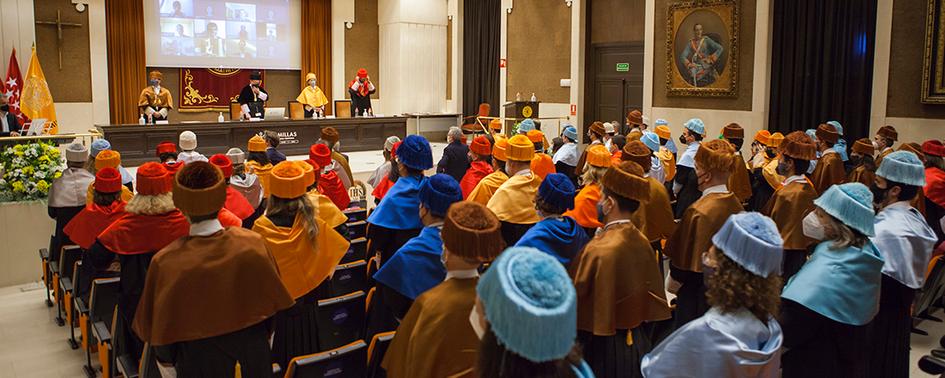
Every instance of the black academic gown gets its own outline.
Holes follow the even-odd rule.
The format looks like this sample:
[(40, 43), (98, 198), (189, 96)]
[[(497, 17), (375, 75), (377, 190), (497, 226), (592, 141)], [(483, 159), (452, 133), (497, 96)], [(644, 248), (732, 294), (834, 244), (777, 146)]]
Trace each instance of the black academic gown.
[(59, 252), (62, 246), (74, 244), (63, 231), (65, 227), (85, 206), (84, 205), (72, 207), (47, 207), (49, 217), (55, 220), (56, 224), (54, 234), (49, 247), (50, 261), (54, 262), (58, 261), (59, 256)]
[(348, 92), (351, 100), (350, 112), (352, 117), (360, 116), (365, 109), (372, 113), (371, 97), (370, 99), (371, 94), (375, 93), (376, 89), (368, 92), (367, 96), (362, 96), (358, 91), (351, 89), (349, 84)]
[(752, 195), (748, 202), (748, 208), (745, 210), (754, 211), (762, 211), (765, 207), (775, 191), (763, 176), (763, 168), (758, 168), (750, 171), (750, 179), (752, 190)]
[(872, 334), (871, 338), (872, 344), (869, 368), (869, 376), (879, 378), (904, 378), (909, 376), (910, 368), (910, 338), (912, 325), (911, 306), (917, 291), (884, 274), (882, 279), (879, 310), (870, 325)]
[[(248, 105), (250, 116), (253, 117), (262, 119), (265, 115), (264, 105), (265, 101), (260, 100), (252, 91), (251, 85), (246, 85), (241, 91), (238, 97), (237, 102), (241, 105)], [(259, 86), (259, 91), (268, 95), (268, 92), (261, 86)]]
[(154, 352), (158, 361), (175, 365), (175, 369), (178, 377), (231, 377), (235, 375), (234, 367), (239, 361), (242, 377), (272, 377), (272, 362), (269, 357), (269, 321), (267, 320), (252, 326), (224, 335), (154, 347)]
[(673, 181), (681, 185), (681, 189), (676, 196), (676, 203), (674, 211), (674, 218), (680, 219), (687, 208), (700, 198), (702, 194), (698, 187), (698, 179), (694, 168), (677, 165), (677, 171)]
[(834, 321), (793, 301), (782, 298), (781, 315), (779, 322), (783, 330), (784, 340), (782, 346), (786, 351), (782, 357), (782, 378), (837, 377), (864, 377), (868, 375), (870, 352), (869, 325), (855, 326)]

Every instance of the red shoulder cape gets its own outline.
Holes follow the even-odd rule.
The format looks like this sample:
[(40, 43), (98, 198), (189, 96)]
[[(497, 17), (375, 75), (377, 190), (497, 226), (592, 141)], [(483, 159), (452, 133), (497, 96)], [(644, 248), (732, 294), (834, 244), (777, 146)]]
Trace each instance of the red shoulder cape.
[(97, 237), (103, 246), (114, 253), (126, 255), (133, 255), (157, 252), (175, 240), (189, 234), (189, 223), (185, 217), (178, 209), (171, 212), (159, 215), (143, 215), (127, 213), (109, 226)]
[(226, 200), (224, 206), (225, 209), (230, 211), (230, 212), (241, 220), (248, 218), (253, 214), (255, 210), (246, 198), (242, 194), (231, 187), (227, 185), (226, 192)]
[(224, 207), (219, 211), (218, 215), (218, 219), (224, 228), (229, 227), (242, 227), (242, 220), (232, 212)]
[(321, 174), (318, 180), (318, 191), (322, 194), (326, 196), (341, 210), (347, 209), (350, 203), (350, 198), (340, 178), (334, 171), (329, 171), (329, 172)]
[(372, 192), (372, 194), (378, 201), (382, 199), (390, 189), (393, 185), (395, 183), (391, 181), (388, 176), (384, 176)]
[(89, 249), (92, 245), (98, 235), (116, 220), (125, 215), (124, 207), (126, 202), (119, 200), (108, 206), (101, 206), (94, 203), (89, 204), (67, 224), (64, 230), (71, 240), (84, 249)]

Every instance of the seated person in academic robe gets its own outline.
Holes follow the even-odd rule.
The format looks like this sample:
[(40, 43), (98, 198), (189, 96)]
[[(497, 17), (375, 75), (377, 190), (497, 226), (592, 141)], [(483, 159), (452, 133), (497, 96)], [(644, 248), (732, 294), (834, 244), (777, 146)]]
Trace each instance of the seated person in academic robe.
[(262, 86), (262, 74), (259, 72), (254, 72), (250, 74), (250, 80), (249, 84), (243, 87), (237, 98), (237, 102), (241, 105), (241, 119), (248, 120), (252, 118), (263, 119), (265, 115), (264, 106), (268, 98), (268, 92)]
[(739, 200), (743, 203), (747, 203), (752, 194), (748, 169), (741, 151), (744, 139), (744, 129), (736, 123), (732, 123), (725, 126), (722, 131), (722, 137), (729, 142), (730, 142), (735, 150), (735, 155), (736, 160), (733, 172), (728, 185)]
[(590, 141), (589, 145), (585, 149), (582, 154), (581, 154), (574, 172), (575, 176), (579, 177), (584, 173), (587, 162), (587, 156), (590, 148), (595, 145), (599, 145), (603, 146), (603, 138), (606, 133), (602, 123), (598, 121), (594, 121), (588, 129), (587, 136)]
[(576, 331), (576, 293), (566, 270), (550, 254), (528, 247), (512, 247), (503, 252), (478, 281), (476, 305), (468, 317), (473, 329), (480, 340), (476, 370), (480, 377), (510, 377), (545, 376), (587, 378), (595, 376), (590, 368), (582, 359), (579, 346), (575, 343)]
[(440, 283), (447, 274), (441, 260), (443, 243), (440, 234), (448, 207), (456, 202), (462, 201), (462, 195), (458, 184), (447, 174), (438, 174), (424, 180), (420, 186), (418, 195), (420, 200), (419, 215), (424, 226), (419, 235), (411, 239), (396, 251), (373, 276), (378, 283), (377, 291), (384, 307), (397, 319), (403, 319), (414, 300), (421, 294)]
[(347, 88), (351, 102), (350, 110), (351, 112), (351, 117), (356, 117), (366, 115), (373, 115), (373, 111), (371, 103), (370, 95), (376, 92), (376, 87), (370, 79), (367, 71), (363, 67), (357, 71), (356, 78), (349, 82)]
[(926, 272), (937, 238), (935, 233), (918, 210), (912, 207), (910, 203), (926, 183), (925, 168), (921, 161), (911, 152), (897, 151), (886, 156), (877, 171), (875, 181), (871, 186), (875, 208), (880, 209), (875, 218), (875, 235), (869, 239), (884, 258), (878, 312), (871, 325), (872, 333), (871, 339), (870, 376), (881, 377), (908, 377), (910, 370), (910, 333), (913, 324), (911, 308), (917, 291), (923, 287)]
[[(92, 173), (93, 177), (96, 172), (97, 174), (96, 163), (96, 159), (100, 151), (111, 150), (111, 145), (109, 141), (103, 138), (96, 139), (90, 144), (88, 158), (86, 162), (85, 168)], [(122, 184), (128, 187), (129, 191), (133, 193), (134, 189), (133, 185), (134, 177), (128, 170), (121, 166), (119, 161), (118, 169), (122, 176)]]
[(226, 184), (226, 199), (224, 208), (240, 219), (240, 223), (251, 216), (255, 213), (255, 209), (243, 194), (235, 189), (230, 184), (230, 179), (233, 175), (234, 168), (230, 158), (223, 154), (217, 154), (210, 157), (209, 162), (221, 169)]
[[(644, 170), (648, 178), (652, 178), (665, 187), (667, 172), (667, 167), (659, 156), (662, 148), (660, 144), (660, 140), (658, 135), (652, 132), (647, 131), (640, 134), (640, 140), (649, 151), (650, 162), (648, 163), (641, 161), (638, 162)], [(631, 143), (626, 143), (622, 148), (619, 154), (619, 158), (616, 162), (627, 160), (623, 157), (626, 153), (626, 146)], [(675, 172), (675, 166), (673, 166), (673, 172)], [(670, 160), (674, 162), (671, 158)]]
[[(127, 203), (120, 198), (122, 185), (120, 172), (113, 168), (103, 168), (97, 173), (94, 185), (93, 202), (85, 206), (65, 227), (63, 231), (68, 238), (86, 251), (91, 248), (98, 235), (115, 221), (125, 215), (124, 207)], [(79, 278), (75, 284), (75, 296), (86, 300), (90, 291), (93, 279), (103, 276), (104, 272), (96, 270), (93, 264), (82, 264), (79, 273)]]
[(484, 177), (466, 197), (465, 199), (486, 205), (501, 185), (509, 179), (506, 169), (507, 159), (508, 139), (501, 136), (496, 136), (492, 148), (492, 168), (493, 172)]
[(393, 158), (392, 158), (391, 154), (394, 144), (395, 144), (401, 141), (399, 137), (395, 136), (390, 136), (385, 141), (384, 148), (382, 152), (384, 159), (384, 163), (377, 167), (366, 183), (372, 187), (377, 187), (381, 180), (390, 173)]
[(783, 264), (781, 274), (784, 282), (788, 281), (803, 265), (807, 261), (808, 249), (817, 242), (804, 234), (802, 225), (805, 218), (814, 208), (814, 200), (819, 196), (805, 175), (810, 162), (816, 155), (815, 142), (802, 131), (796, 131), (787, 135), (779, 148), (781, 152), (781, 157), (778, 168), (778, 174), (787, 177), (782, 187), (775, 192), (762, 212), (772, 218), (777, 225), (783, 242), (784, 253)]
[[(627, 137), (620, 135), (615, 135), (611, 140), (610, 148), (607, 148), (611, 154), (612, 165), (618, 165), (622, 160), (622, 150), (626, 145), (628, 141)], [(634, 136), (635, 140), (640, 140), (642, 137), (642, 133), (641, 133)], [(640, 138), (636, 138), (639, 134)]]
[(178, 144), (180, 147), (181, 151), (178, 155), (176, 160), (181, 162), (188, 163), (198, 161), (206, 162), (207, 160), (206, 156), (196, 151), (197, 145), (197, 141), (195, 133), (189, 130), (182, 132), (179, 136), (179, 140)]
[(296, 100), (303, 105), (304, 115), (305, 118), (322, 117), (325, 115), (325, 107), (329, 102), (329, 101), (321, 89), (317, 85), (316, 75), (310, 72), (306, 76), (306, 81), (307, 85), (302, 89), (301, 93), (297, 96)]
[(266, 153), (269, 160), (271, 164), (276, 165), (281, 162), (286, 160), (286, 155), (276, 149), (280, 143), (279, 137), (277, 133), (273, 131), (265, 131), (263, 137), (266, 142), (267, 146)]
[(563, 215), (566, 211), (574, 208), (574, 204), (576, 192), (570, 178), (563, 174), (554, 173), (547, 175), (539, 187), (535, 201), (535, 207), (539, 214), (541, 220), (528, 230), (517, 243), (517, 247), (532, 247), (544, 252), (550, 253), (567, 268), (589, 241), (589, 237), (582, 227), (571, 217)]
[(127, 352), (137, 361), (144, 345), (129, 329), (135, 317), (135, 311), (145, 285), (146, 276), (153, 256), (164, 247), (176, 240), (187, 235), (190, 226), (182, 213), (176, 208), (172, 198), (172, 177), (160, 163), (148, 162), (138, 167), (136, 174), (138, 192), (125, 206), (126, 214), (114, 222), (99, 235), (84, 257), (83, 264), (91, 264), (95, 269), (102, 270), (107, 268), (117, 256), (121, 269), (118, 296), (118, 313), (122, 326), (118, 328), (126, 338)]
[(554, 152), (552, 162), (555, 164), (556, 172), (562, 173), (568, 176), (575, 185), (577, 182), (576, 168), (580, 157), (578, 152), (577, 137), (578, 139), (577, 130), (573, 125), (565, 124), (562, 133), (561, 137), (563, 144)]
[(176, 164), (178, 155), (177, 147), (174, 143), (169, 141), (165, 141), (158, 144), (156, 148), (156, 155), (160, 163), (167, 165), (171, 165)]
[(684, 124), (685, 128), (682, 134), (679, 138), (679, 142), (687, 146), (686, 150), (681, 154), (677, 162), (677, 172), (673, 180), (673, 192), (677, 200), (674, 211), (674, 215), (676, 219), (682, 218), (685, 211), (695, 202), (700, 198), (699, 183), (698, 177), (695, 173), (695, 156), (705, 136), (705, 127), (703, 121), (697, 118), (692, 118)]
[(319, 192), (326, 196), (340, 209), (347, 209), (350, 204), (350, 197), (347, 188), (338, 174), (338, 172), (344, 173), (343, 169), (341, 171), (333, 169), (337, 164), (332, 158), (331, 152), (327, 145), (318, 143), (310, 147), (309, 155), (309, 159), (319, 166), (317, 182)]
[(641, 371), (645, 377), (759, 377), (776, 378), (780, 376), (782, 330), (776, 318), (780, 299), (781, 280), (778, 273), (781, 266), (781, 239), (774, 223), (757, 212), (733, 214), (712, 238), (712, 247), (701, 256), (707, 272), (707, 300), (711, 307), (706, 314), (675, 331), (643, 358)]
[(460, 181), (460, 185), (464, 199), (468, 198), (470, 194), (476, 187), (483, 178), (493, 173), (492, 161), (492, 143), (484, 136), (478, 136), (470, 143), (468, 156), (470, 165)]
[(662, 276), (656, 256), (645, 236), (631, 221), (633, 214), (639, 210), (641, 204), (649, 199), (650, 185), (639, 165), (629, 161), (609, 168), (601, 179), (602, 193), (600, 201), (601, 216), (605, 224), (598, 235), (593, 238), (570, 270), (576, 289), (578, 305), (577, 323), (578, 337), (585, 357), (597, 377), (639, 376), (640, 359), (653, 347), (651, 323), (671, 318), (671, 312), (665, 296)]
[(398, 141), (392, 147), (390, 153), (391, 158), (390, 163), (390, 169), (387, 175), (381, 178), (377, 185), (376, 185), (372, 191), (372, 195), (374, 198), (375, 205), (379, 204), (396, 182), (400, 178), (399, 165), (396, 158), (396, 153), (402, 142)]
[(548, 174), (556, 173), (556, 169), (552, 157), (544, 153), (543, 142), (544, 144), (544, 134), (538, 130), (533, 130), (528, 133), (527, 137), (535, 145), (535, 153), (530, 164), (531, 171), (539, 178), (543, 180)]
[(641, 202), (639, 211), (634, 212), (633, 223), (647, 238), (654, 250), (662, 251), (662, 240), (671, 236), (675, 228), (674, 220), (668, 192), (663, 182), (650, 175), (649, 169), (654, 166), (661, 166), (659, 159), (653, 155), (652, 148), (646, 145), (658, 143), (654, 138), (648, 136), (656, 136), (651, 133), (644, 133), (644, 142), (636, 141), (630, 142), (625, 146), (621, 157), (623, 161), (631, 161), (637, 163), (643, 170), (649, 185), (649, 196), (647, 201)]
[(832, 149), (839, 136), (835, 128), (831, 125), (825, 124), (821, 124), (816, 131), (818, 152), (820, 152), (820, 157), (811, 176), (811, 181), (817, 193), (824, 193), (830, 186), (843, 183), (846, 179), (846, 173), (843, 167), (843, 163), (838, 153)]
[(851, 170), (847, 178), (846, 182), (859, 182), (865, 185), (870, 185), (874, 182), (876, 166), (873, 158), (874, 152), (874, 148), (870, 140), (866, 138), (862, 138), (854, 143), (851, 149), (850, 158)]
[(803, 224), (805, 234), (819, 241), (810, 258), (786, 285), (782, 293), (781, 313), (778, 318), (784, 333), (782, 364), (782, 378), (813, 377), (867, 376), (871, 345), (882, 340), (870, 340), (869, 324), (878, 311), (884, 261), (882, 255), (868, 239), (874, 235), (873, 195), (867, 187), (857, 182), (832, 186), (815, 201), (815, 210), (808, 215)]
[(317, 302), (319, 298), (317, 288), (331, 275), (350, 245), (346, 239), (317, 216), (317, 207), (308, 199), (303, 167), (294, 162), (282, 162), (273, 167), (270, 178), (270, 194), (265, 215), (257, 219), (252, 230), (262, 236), (277, 265), (282, 281), (295, 303), (291, 308), (278, 313), (274, 320), (272, 361), (286, 367), (291, 358), (312, 353), (318, 351), (318, 330), (309, 325), (316, 323)]
[(670, 273), (667, 279), (667, 289), (677, 295), (677, 306), (675, 312), (676, 329), (688, 322), (703, 315), (708, 308), (705, 299), (705, 291), (702, 267), (700, 256), (711, 247), (711, 238), (721, 227), (730, 215), (743, 211), (743, 207), (738, 199), (726, 186), (734, 164), (733, 154), (734, 150), (729, 143), (723, 140), (713, 140), (701, 144), (694, 158), (694, 173), (698, 178), (699, 184), (698, 191), (702, 193), (701, 197), (685, 211), (674, 234), (667, 240), (664, 253), (670, 260)]
[(873, 144), (878, 154), (875, 160), (876, 166), (878, 167), (885, 156), (895, 151), (893, 147), (898, 138), (898, 132), (892, 125), (886, 125), (879, 129), (873, 139)]
[(333, 127), (325, 127), (320, 129), (320, 141), (324, 143), (329, 149), (331, 153), (331, 164), (329, 168), (335, 172), (341, 180), (346, 190), (352, 186), (354, 181), (347, 157), (338, 152), (340, 145), (340, 136), (337, 130)]
[(53, 180), (48, 194), (47, 213), (56, 223), (55, 229), (49, 251), (52, 260), (58, 259), (61, 246), (74, 244), (63, 231), (67, 224), (80, 212), (86, 207), (87, 201), (86, 195), (87, 190), (95, 179), (94, 175), (84, 167), (89, 156), (87, 147), (77, 141), (65, 147), (66, 167), (60, 177)]
[[(910, 142), (908, 143), (904, 143), (900, 146), (898, 151), (906, 151), (911, 152), (916, 155), (919, 160), (924, 164), (928, 160), (924, 152), (922, 152), (922, 146), (914, 142)], [(924, 193), (920, 190), (910, 202), (911, 206), (917, 209), (923, 216), (927, 213), (925, 207), (926, 203)]]
[(319, 166), (311, 160), (309, 159), (302, 161), (293, 161), (303, 169), (304, 181), (306, 188), (306, 193), (310, 202), (317, 210), (316, 216), (320, 219), (325, 222), (327, 226), (336, 230), (339, 234), (348, 239), (348, 230), (346, 224), (348, 218), (329, 198), (318, 191), (317, 176), (315, 172), (319, 170)]
[(173, 99), (169, 90), (161, 86), (163, 74), (157, 70), (149, 72), (149, 85), (141, 91), (138, 101), (139, 112), (143, 115), (148, 123), (152, 123), (161, 120), (167, 121), (168, 117), (168, 113), (173, 107)]
[[(121, 155), (117, 151), (111, 150), (104, 150), (98, 154), (94, 164), (95, 172), (105, 168), (112, 168), (117, 170), (121, 170)], [(121, 199), (127, 202), (132, 198), (133, 194), (130, 184), (121, 188)], [(93, 190), (93, 185), (89, 184), (86, 190), (86, 203), (92, 203), (94, 188)]]
[(675, 144), (672, 139), (672, 135), (666, 120), (662, 119), (657, 119), (655, 123), (654, 133), (656, 133), (659, 139), (659, 143), (660, 147), (658, 151), (654, 151), (663, 165), (666, 173), (665, 181), (671, 185), (676, 173), (676, 157), (677, 150)]
[(382, 365), (390, 378), (404, 377), (408, 378), (472, 376), (475, 370), (479, 340), (470, 321), (470, 315), (476, 302), (476, 288), (481, 264), (494, 259), (506, 248), (501, 236), (500, 221), (483, 205), (469, 201), (461, 201), (450, 206), (442, 231), (442, 263), (446, 268), (445, 280), (416, 298), (397, 330), (384, 358)]
[(251, 228), (254, 221), (261, 215), (264, 210), (264, 193), (262, 184), (259, 176), (251, 172), (246, 163), (246, 155), (240, 148), (232, 148), (227, 151), (226, 155), (230, 160), (232, 164), (232, 175), (228, 178), (229, 188), (244, 197), (253, 211), (249, 216), (243, 219), (243, 228)]
[(528, 229), (540, 220), (535, 210), (534, 201), (541, 180), (530, 171), (530, 164), (534, 154), (534, 145), (525, 135), (516, 135), (509, 139), (507, 150), (507, 171), (513, 174), (495, 192), (488, 202), (487, 207), (495, 213), (502, 222), (502, 233), (507, 245), (514, 245)]
[(272, 364), (269, 350), (270, 320), (278, 311), (292, 306), (292, 298), (281, 281), (276, 263), (262, 237), (251, 231), (236, 227), (223, 228), (216, 219), (225, 202), (227, 186), (219, 169), (205, 162), (195, 162), (182, 168), (174, 181), (173, 205), (186, 215), (185, 223), (189, 229), (183, 237), (171, 243), (154, 256), (149, 269), (133, 325), (134, 332), (151, 345), (163, 376), (192, 377), (224, 377), (228, 376), (259, 377), (272, 376)]
[(778, 153), (778, 149), (784, 137), (779, 133), (770, 134), (767, 130), (760, 130), (756, 135), (755, 139), (758, 152), (751, 160), (750, 165), (750, 178), (752, 190), (752, 195), (748, 203), (748, 209), (754, 211), (762, 211), (776, 190), (780, 188), (785, 178), (777, 174), (777, 168), (780, 158)]
[(925, 165), (925, 174), (926, 184), (923, 189), (922, 193), (925, 198), (925, 208), (926, 206), (925, 218), (928, 224), (931, 225), (937, 236), (937, 245), (945, 239), (945, 235), (941, 227), (936, 227), (945, 215), (945, 157), (945, 146), (941, 141), (932, 139), (923, 143), (923, 150), (926, 156)]
[(580, 226), (584, 228), (585, 232), (589, 235), (594, 235), (597, 228), (602, 227), (603, 223), (598, 218), (597, 207), (600, 197), (600, 180), (608, 169), (612, 165), (611, 154), (601, 145), (599, 146), (592, 146), (587, 149), (587, 163), (584, 171), (579, 181), (583, 187), (578, 193), (574, 205), (574, 209), (563, 214), (574, 218)]
[(370, 253), (380, 252), (382, 266), (392, 255), (410, 239), (418, 235), (423, 227), (419, 211), (420, 202), (419, 197), (419, 190), (422, 183), (425, 179), (424, 171), (433, 167), (432, 151), (429, 143), (424, 137), (417, 135), (410, 135), (405, 138), (397, 149), (397, 159), (400, 177), (384, 198), (371, 213), (367, 220), (369, 224), (367, 237), (373, 249)]
[(269, 160), (265, 150), (269, 147), (262, 136), (255, 135), (249, 139), (247, 147), (248, 152), (245, 164), (249, 171), (257, 176), (262, 186), (264, 200), (269, 197), (269, 186), (268, 184), (271, 170), (273, 166)]
[(449, 175), (454, 178), (457, 182), (461, 181), (464, 175), (470, 166), (470, 161), (468, 157), (469, 148), (466, 144), (465, 136), (460, 128), (454, 126), (449, 129), (447, 137), (447, 145), (444, 149), (441, 159), (437, 164), (437, 173), (444, 173)]

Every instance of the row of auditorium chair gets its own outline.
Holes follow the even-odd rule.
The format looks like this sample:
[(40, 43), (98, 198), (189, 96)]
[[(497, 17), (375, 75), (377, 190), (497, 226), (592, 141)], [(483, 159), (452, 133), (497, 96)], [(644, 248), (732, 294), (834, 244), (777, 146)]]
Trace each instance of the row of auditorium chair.
[[(273, 365), (273, 377), (320, 377), (337, 374), (346, 377), (384, 377), (379, 365), (395, 332), (368, 334), (367, 315), (375, 303), (375, 290), (372, 277), (379, 267), (379, 257), (368, 252), (366, 212), (363, 201), (344, 211), (348, 219), (346, 227), (351, 246), (343, 257), (331, 278), (317, 288), (317, 337), (318, 353), (293, 358), (287, 367)], [(100, 374), (104, 377), (160, 377), (149, 346), (145, 346), (140, 362), (126, 354), (116, 355), (118, 351), (124, 350), (124, 325), (117, 311), (117, 304), (120, 279), (117, 275), (93, 279), (88, 299), (75, 295), (79, 282), (83, 250), (75, 245), (63, 246), (52, 252), (56, 242), (51, 238), (50, 247), (39, 249), (48, 307), (57, 307), (55, 321), (60, 326), (68, 325), (69, 333), (68, 343), (72, 349), (83, 349), (86, 355), (85, 374), (91, 378)]]

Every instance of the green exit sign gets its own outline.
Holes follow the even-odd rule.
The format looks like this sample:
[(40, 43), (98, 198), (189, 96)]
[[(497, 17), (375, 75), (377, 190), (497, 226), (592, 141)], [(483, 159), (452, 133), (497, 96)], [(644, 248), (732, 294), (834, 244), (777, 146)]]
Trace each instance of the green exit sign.
[(616, 71), (619, 72), (629, 72), (630, 66), (630, 64), (628, 63), (617, 63), (616, 66)]

